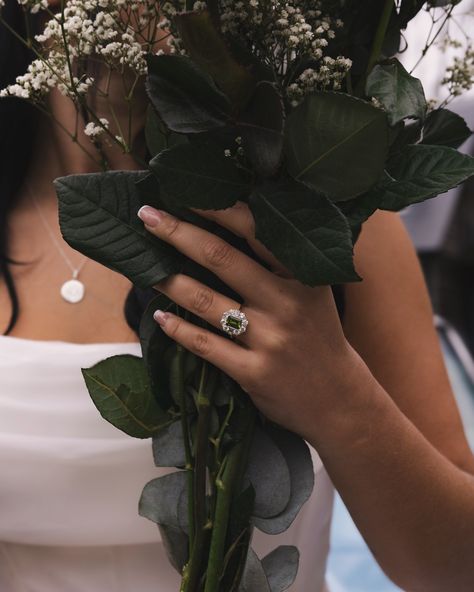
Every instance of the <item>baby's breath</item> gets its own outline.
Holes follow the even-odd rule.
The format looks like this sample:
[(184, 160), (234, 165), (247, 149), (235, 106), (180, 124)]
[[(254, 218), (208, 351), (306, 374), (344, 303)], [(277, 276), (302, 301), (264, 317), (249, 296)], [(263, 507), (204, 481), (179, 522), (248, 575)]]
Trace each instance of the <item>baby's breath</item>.
[[(298, 104), (307, 94), (316, 90), (327, 89), (337, 90), (341, 88), (342, 82), (352, 64), (350, 60), (342, 56), (334, 58), (325, 55), (325, 50), (343, 24), (340, 20), (324, 14), (321, 1), (314, 0), (221, 0), (219, 4), (222, 31), (224, 36), (241, 44), (245, 43), (252, 54), (258, 57), (271, 68), (287, 93), (288, 98), (293, 105)], [(185, 0), (169, 0), (162, 5), (162, 12), (164, 17), (161, 26), (172, 31), (174, 36), (169, 41), (171, 52), (184, 52), (177, 33), (173, 26), (173, 16), (185, 8)], [(307, 66), (303, 72), (293, 74), (292, 69), (303, 61)], [(193, 6), (194, 10), (202, 10), (206, 8), (206, 2), (198, 0)]]

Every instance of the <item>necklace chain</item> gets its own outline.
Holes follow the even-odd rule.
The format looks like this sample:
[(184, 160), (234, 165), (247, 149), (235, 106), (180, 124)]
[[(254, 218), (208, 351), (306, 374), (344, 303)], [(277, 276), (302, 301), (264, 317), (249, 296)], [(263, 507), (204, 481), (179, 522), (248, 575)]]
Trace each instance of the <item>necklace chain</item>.
[(80, 272), (88, 261), (88, 257), (84, 257), (80, 265), (76, 268), (66, 254), (62, 249), (59, 242), (55, 236), (44, 215), (37, 201), (34, 197), (32, 192), (28, 190), (30, 196), (41, 220), (43, 225), (49, 236), (51, 240), (57, 249), (64, 261), (70, 269), (73, 275), (73, 279), (77, 279)]

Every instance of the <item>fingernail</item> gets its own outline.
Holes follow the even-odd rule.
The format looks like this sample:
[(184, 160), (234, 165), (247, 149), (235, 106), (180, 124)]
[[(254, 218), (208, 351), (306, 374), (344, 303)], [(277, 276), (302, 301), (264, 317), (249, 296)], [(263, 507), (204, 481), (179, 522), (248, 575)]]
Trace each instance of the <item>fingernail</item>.
[(161, 326), (164, 327), (168, 318), (168, 314), (160, 310), (157, 310), (153, 315), (154, 320)]
[(137, 213), (137, 216), (148, 226), (152, 227), (156, 226), (161, 222), (162, 218), (162, 213), (151, 206), (146, 205), (141, 207)]

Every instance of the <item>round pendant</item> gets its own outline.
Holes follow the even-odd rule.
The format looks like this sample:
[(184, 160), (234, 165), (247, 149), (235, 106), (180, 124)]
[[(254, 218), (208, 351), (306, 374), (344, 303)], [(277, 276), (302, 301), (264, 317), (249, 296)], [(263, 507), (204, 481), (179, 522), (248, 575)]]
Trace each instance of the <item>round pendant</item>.
[(62, 285), (61, 290), (61, 295), (64, 300), (70, 303), (78, 303), (84, 298), (85, 288), (83, 283), (76, 279), (72, 279), (67, 281)]

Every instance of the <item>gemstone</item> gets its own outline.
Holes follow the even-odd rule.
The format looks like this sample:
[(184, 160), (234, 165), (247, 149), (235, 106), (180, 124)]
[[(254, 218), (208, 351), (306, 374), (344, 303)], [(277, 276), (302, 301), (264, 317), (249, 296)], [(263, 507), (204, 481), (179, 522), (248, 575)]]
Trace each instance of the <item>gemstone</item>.
[(224, 331), (230, 335), (234, 337), (243, 334), (246, 330), (248, 325), (248, 321), (245, 314), (241, 311), (236, 309), (231, 309), (223, 314), (221, 321), (221, 326)]
[(226, 325), (231, 328), (239, 331), (242, 327), (242, 319), (232, 316), (228, 316), (226, 320)]

